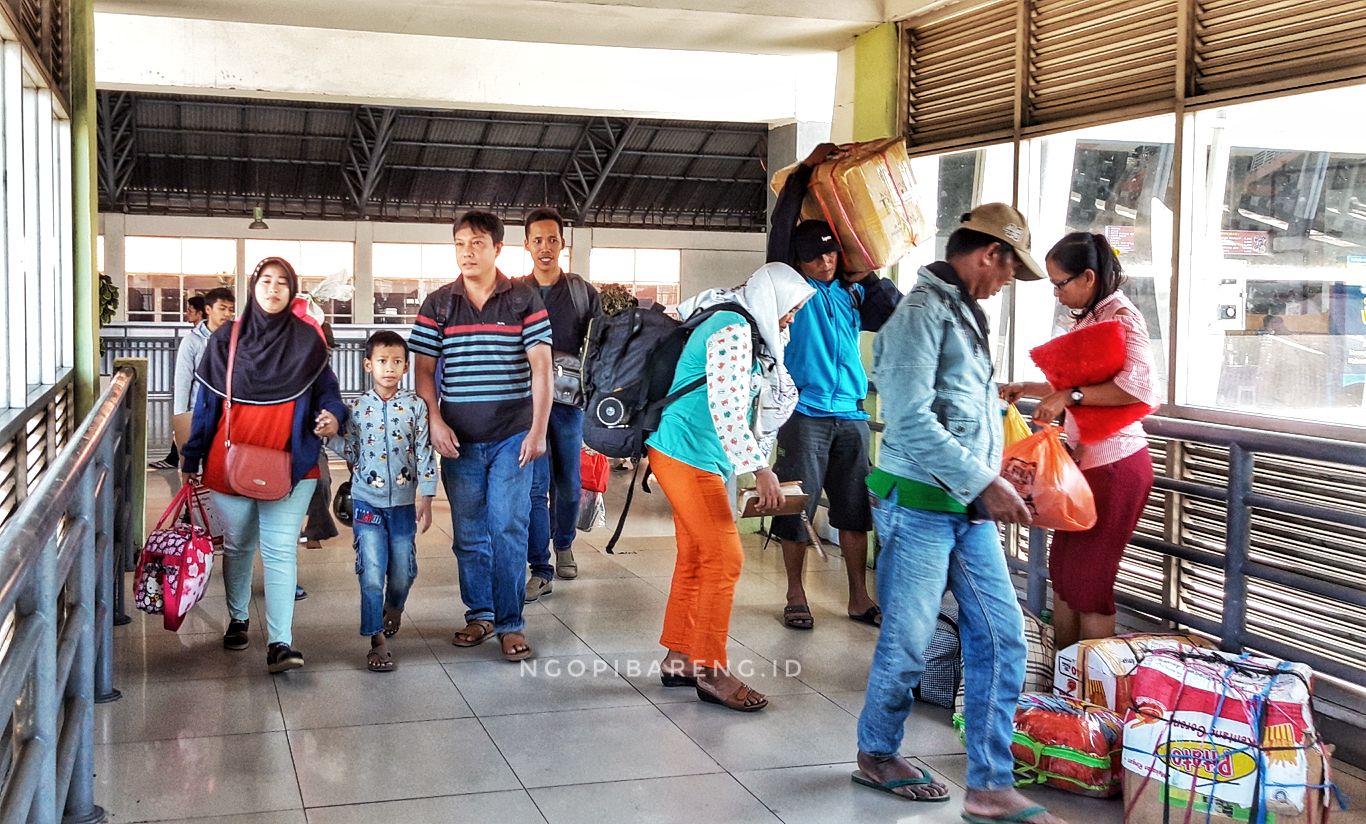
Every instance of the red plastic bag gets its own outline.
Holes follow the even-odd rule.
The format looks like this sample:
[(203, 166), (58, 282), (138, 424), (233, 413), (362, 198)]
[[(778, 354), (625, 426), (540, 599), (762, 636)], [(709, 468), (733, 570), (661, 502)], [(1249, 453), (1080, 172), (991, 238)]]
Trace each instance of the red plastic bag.
[(1058, 426), (1048, 427), (1006, 448), (1002, 459), (1002, 476), (1012, 483), (1033, 515), (1032, 525), (1063, 531), (1082, 531), (1092, 528), (1097, 520), (1094, 498), (1085, 478), (1061, 443)]
[(610, 467), (607, 457), (600, 453), (584, 448), (581, 452), (581, 489), (593, 492), (602, 493), (606, 492), (610, 475)]

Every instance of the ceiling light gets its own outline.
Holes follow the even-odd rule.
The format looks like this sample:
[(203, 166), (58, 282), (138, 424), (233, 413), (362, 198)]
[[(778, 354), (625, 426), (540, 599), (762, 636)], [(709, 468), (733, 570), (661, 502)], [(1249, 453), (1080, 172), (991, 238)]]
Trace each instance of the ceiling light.
[(269, 228), (264, 219), (264, 209), (260, 206), (253, 208), (253, 220), (249, 225), (249, 230), (266, 230)]

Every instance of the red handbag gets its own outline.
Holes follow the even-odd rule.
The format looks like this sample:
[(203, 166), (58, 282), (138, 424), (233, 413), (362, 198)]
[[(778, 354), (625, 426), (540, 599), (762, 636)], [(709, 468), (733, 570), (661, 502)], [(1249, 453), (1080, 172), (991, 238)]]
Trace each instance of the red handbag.
[(291, 492), (291, 457), (290, 452), (247, 444), (234, 444), (231, 439), (232, 379), (241, 321), (234, 321), (231, 335), (227, 369), (225, 408), (224, 413), (227, 417), (224, 444), (226, 450), (225, 471), (225, 482), (236, 494), (257, 500), (272, 501), (283, 499)]

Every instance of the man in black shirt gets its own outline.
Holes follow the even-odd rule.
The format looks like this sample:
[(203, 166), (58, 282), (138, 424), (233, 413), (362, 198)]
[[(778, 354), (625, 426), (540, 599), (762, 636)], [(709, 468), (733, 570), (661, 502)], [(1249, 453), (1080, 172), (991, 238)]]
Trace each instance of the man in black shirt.
[[(538, 289), (549, 315), (552, 332), (556, 390), (547, 433), (547, 453), (535, 462), (530, 502), (531, 510), (528, 549), (530, 572), (524, 599), (529, 603), (552, 591), (552, 578), (571, 579), (577, 577), (577, 565), (572, 552), (580, 495), (580, 453), (583, 425), (582, 395), (578, 385), (581, 353), (591, 319), (601, 313), (598, 291), (579, 275), (562, 271), (559, 258), (564, 247), (563, 218), (552, 208), (534, 209), (525, 219), (525, 247), (532, 256), (532, 272), (520, 281)], [(551, 565), (549, 546), (553, 540), (556, 564)]]

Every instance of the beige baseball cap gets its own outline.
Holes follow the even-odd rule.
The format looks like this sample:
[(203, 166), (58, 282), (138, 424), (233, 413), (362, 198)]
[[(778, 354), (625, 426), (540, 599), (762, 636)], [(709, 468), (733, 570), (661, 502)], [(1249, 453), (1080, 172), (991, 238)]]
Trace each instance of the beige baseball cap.
[(1031, 237), (1026, 220), (1020, 212), (1007, 204), (998, 202), (980, 205), (964, 215), (959, 228), (974, 230), (998, 239), (1012, 247), (1023, 266), (1015, 274), (1016, 280), (1035, 281), (1046, 278), (1043, 268), (1030, 255)]

